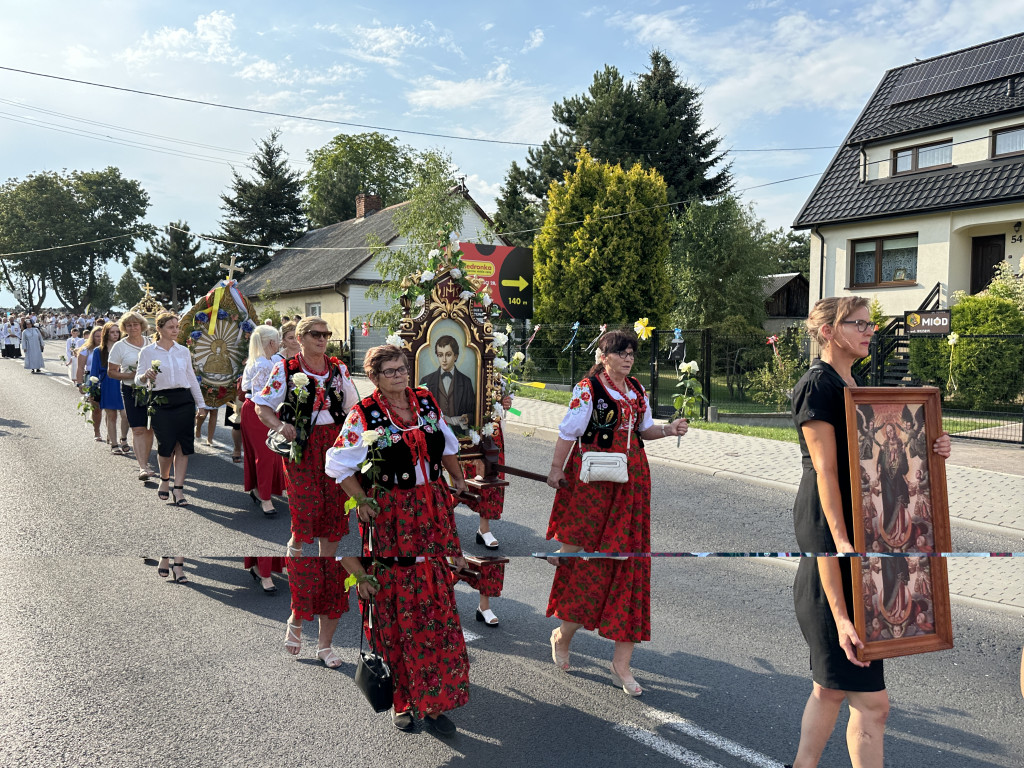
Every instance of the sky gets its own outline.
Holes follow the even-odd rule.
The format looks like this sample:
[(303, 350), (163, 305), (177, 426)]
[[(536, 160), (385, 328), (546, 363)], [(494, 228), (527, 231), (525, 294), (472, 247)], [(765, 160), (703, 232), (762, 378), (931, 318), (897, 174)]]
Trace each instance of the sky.
[[(320, 1), (299, 3), (109, 0), (96, 2), (35, 0), (6, 6), (0, 17), (0, 66), (220, 104), (284, 113), (295, 117), (274, 117), (144, 96), (0, 69), (0, 179), (19, 179), (40, 171), (89, 170), (115, 166), (146, 189), (152, 199), (147, 221), (158, 226), (185, 219), (196, 232), (215, 232), (233, 167), (242, 172), (257, 143), (276, 127), (294, 168), (305, 173), (307, 153), (339, 134), (371, 129), (315, 122), (307, 118), (373, 126), (418, 149), (442, 149), (452, 156), (476, 201), (491, 214), (508, 166), (551, 134), (551, 104), (587, 91), (595, 72), (610, 64), (630, 79), (645, 70), (651, 49), (662, 49), (689, 83), (703, 90), (704, 126), (714, 130), (728, 150), (737, 193), (773, 228), (789, 226), (886, 69), (1018, 32), (1024, 0), (882, 0), (864, 3), (790, 2), (783, 0), (699, 0), (686, 5), (655, 0), (621, 0), (605, 6), (587, 2), (427, 3), (392, 0), (382, 4)], [(0, 304), (11, 304), (10, 294), (0, 291)]]

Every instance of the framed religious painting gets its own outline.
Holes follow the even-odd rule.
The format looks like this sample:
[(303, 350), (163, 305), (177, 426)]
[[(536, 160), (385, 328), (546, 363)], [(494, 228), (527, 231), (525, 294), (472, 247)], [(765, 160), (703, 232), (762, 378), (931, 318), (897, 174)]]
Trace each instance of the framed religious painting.
[(465, 287), (463, 273), (458, 267), (458, 252), (444, 251), (450, 262), (439, 264), (438, 269), (415, 275), (409, 289), (410, 294), (402, 298), (403, 314), (396, 337), (408, 357), (412, 385), (426, 387), (435, 397), (447, 422), (461, 442), (460, 461), (482, 457), (481, 436), (492, 434), (494, 419), (493, 406), (501, 391), (501, 374), (495, 364), (496, 354), (489, 312), (480, 310), (481, 294)]
[(951, 551), (951, 544), (944, 460), (930, 449), (942, 432), (940, 391), (933, 387), (846, 388), (845, 397), (854, 524), (853, 539), (856, 551), (868, 556), (854, 558), (853, 620), (865, 647), (856, 653), (864, 661), (953, 648), (946, 560), (941, 554)]

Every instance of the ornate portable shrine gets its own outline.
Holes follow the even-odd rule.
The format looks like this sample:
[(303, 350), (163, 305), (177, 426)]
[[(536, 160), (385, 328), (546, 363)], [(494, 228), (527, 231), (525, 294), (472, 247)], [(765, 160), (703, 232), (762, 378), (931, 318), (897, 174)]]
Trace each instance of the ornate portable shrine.
[(131, 307), (129, 311), (137, 312), (145, 318), (149, 324), (151, 328), (155, 328), (155, 320), (157, 316), (163, 312), (167, 311), (163, 305), (152, 296), (152, 288), (147, 281), (144, 288), (145, 292), (143, 297), (135, 306)]
[(254, 305), (238, 291), (232, 272), (240, 270), (231, 264), (228, 279), (220, 281), (182, 317), (177, 342), (188, 347), (191, 352), (195, 369), (200, 378), (200, 387), (207, 405), (215, 408), (236, 400), (236, 381), (243, 371), (248, 352), (249, 337), (255, 328), (257, 314)]

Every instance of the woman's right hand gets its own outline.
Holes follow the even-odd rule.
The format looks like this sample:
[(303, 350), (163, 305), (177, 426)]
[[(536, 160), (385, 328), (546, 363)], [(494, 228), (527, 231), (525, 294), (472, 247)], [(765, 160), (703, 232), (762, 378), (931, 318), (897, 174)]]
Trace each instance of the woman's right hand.
[(549, 486), (555, 489), (559, 489), (566, 479), (564, 472), (560, 467), (552, 467), (546, 481)]
[(357, 584), (357, 593), (360, 599), (367, 600), (377, 594), (377, 590), (370, 581), (364, 581)]
[(280, 428), (276, 431), (284, 437), (288, 441), (294, 441), (297, 435), (297, 432), (295, 426), (287, 423), (283, 423)]
[(149, 382), (153, 382), (156, 380), (157, 372), (155, 369), (151, 368), (146, 371), (143, 377)]
[(837, 551), (839, 553), (852, 553), (856, 552), (856, 551), (852, 543), (847, 540), (843, 540), (836, 543)]
[(864, 644), (858, 634), (852, 621), (847, 618), (837, 622), (837, 626), (839, 642), (850, 663), (863, 668), (870, 666), (870, 662), (865, 662), (858, 659), (856, 655), (856, 648), (863, 648)]
[(360, 521), (364, 523), (368, 523), (373, 521), (377, 515), (377, 513), (373, 508), (373, 507), (367, 504), (360, 504), (357, 508), (357, 515)]

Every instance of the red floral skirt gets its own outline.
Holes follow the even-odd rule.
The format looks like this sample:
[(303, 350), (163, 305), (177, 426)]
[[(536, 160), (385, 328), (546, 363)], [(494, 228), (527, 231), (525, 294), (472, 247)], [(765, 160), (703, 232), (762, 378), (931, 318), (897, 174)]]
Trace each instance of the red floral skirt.
[(286, 482), (283, 457), (270, 450), (266, 445), (268, 429), (260, 420), (256, 413), (252, 400), (246, 398), (241, 413), (241, 427), (243, 444), (244, 488), (246, 492), (256, 488), (261, 499), (268, 500), (274, 495), (280, 495), (285, 488)]
[(395, 712), (411, 711), (416, 718), (450, 711), (467, 703), (469, 686), (469, 662), (448, 567), (442, 558), (435, 557), (408, 567), (374, 567), (382, 587), (374, 599), (372, 640), (364, 609), (364, 631), (376, 650), (384, 656), (392, 671)]
[[(557, 490), (546, 537), (562, 543), (580, 546), (586, 551), (615, 553), (650, 552), (650, 521), (651, 479), (648, 461), (642, 448), (634, 438), (631, 442), (627, 459), (629, 479), (626, 483), (598, 482), (585, 484), (579, 480), (580, 452), (575, 447), (565, 470), (568, 487)], [(626, 452), (626, 431), (616, 430), (611, 451)]]
[[(485, 488), (480, 490), (470, 489), (479, 494), (482, 500), (466, 504), (483, 519), (492, 520), (499, 520), (502, 516), (505, 493), (505, 486)], [(484, 469), (482, 461), (478, 460), (462, 462), (463, 474), (468, 478), (481, 475)], [(499, 449), (498, 463), (505, 464), (504, 438), (499, 426), (494, 432), (494, 439)], [(498, 478), (504, 480), (505, 476), (504, 472), (498, 472)]]
[(286, 559), (291, 598), (291, 610), (301, 620), (312, 620), (317, 614), (332, 619), (336, 619), (349, 610), (348, 592), (343, 585), (349, 574), (334, 557), (288, 557)]
[(466, 582), (469, 586), (478, 591), (480, 595), (487, 597), (500, 597), (503, 587), (505, 563), (484, 563), (478, 568), (480, 575), (479, 577), (462, 574), (456, 574), (456, 579)]
[(284, 571), (286, 567), (286, 558), (282, 557), (245, 557), (243, 565), (244, 569), (250, 569), (254, 566), (257, 566), (259, 575), (264, 578), (268, 578), (275, 572), (280, 573)]
[(336, 481), (325, 473), (325, 452), (332, 447), (341, 429), (339, 424), (314, 426), (302, 454), (302, 461), (296, 464), (290, 460), (284, 460), (289, 506), (291, 517), (291, 534), (296, 542), (311, 543), (317, 538), (325, 538), (332, 542), (340, 541), (343, 536), (348, 533), (348, 517), (343, 507), (348, 498)]
[(650, 640), (650, 588), (651, 566), (650, 557), (632, 558), (624, 561), (605, 559), (584, 560), (575, 557), (567, 559), (568, 563), (557, 567), (546, 614), (561, 620), (581, 624), (587, 630), (597, 630), (600, 635), (614, 641), (637, 642)]
[(366, 525), (360, 522), (360, 531), (363, 543), (363, 554), (387, 557), (458, 556), (461, 552), (454, 514), (454, 500), (444, 483), (437, 481), (407, 489), (393, 488), (387, 492), (379, 491), (372, 494), (382, 508), (373, 525), (373, 552), (367, 547), (368, 533)]

